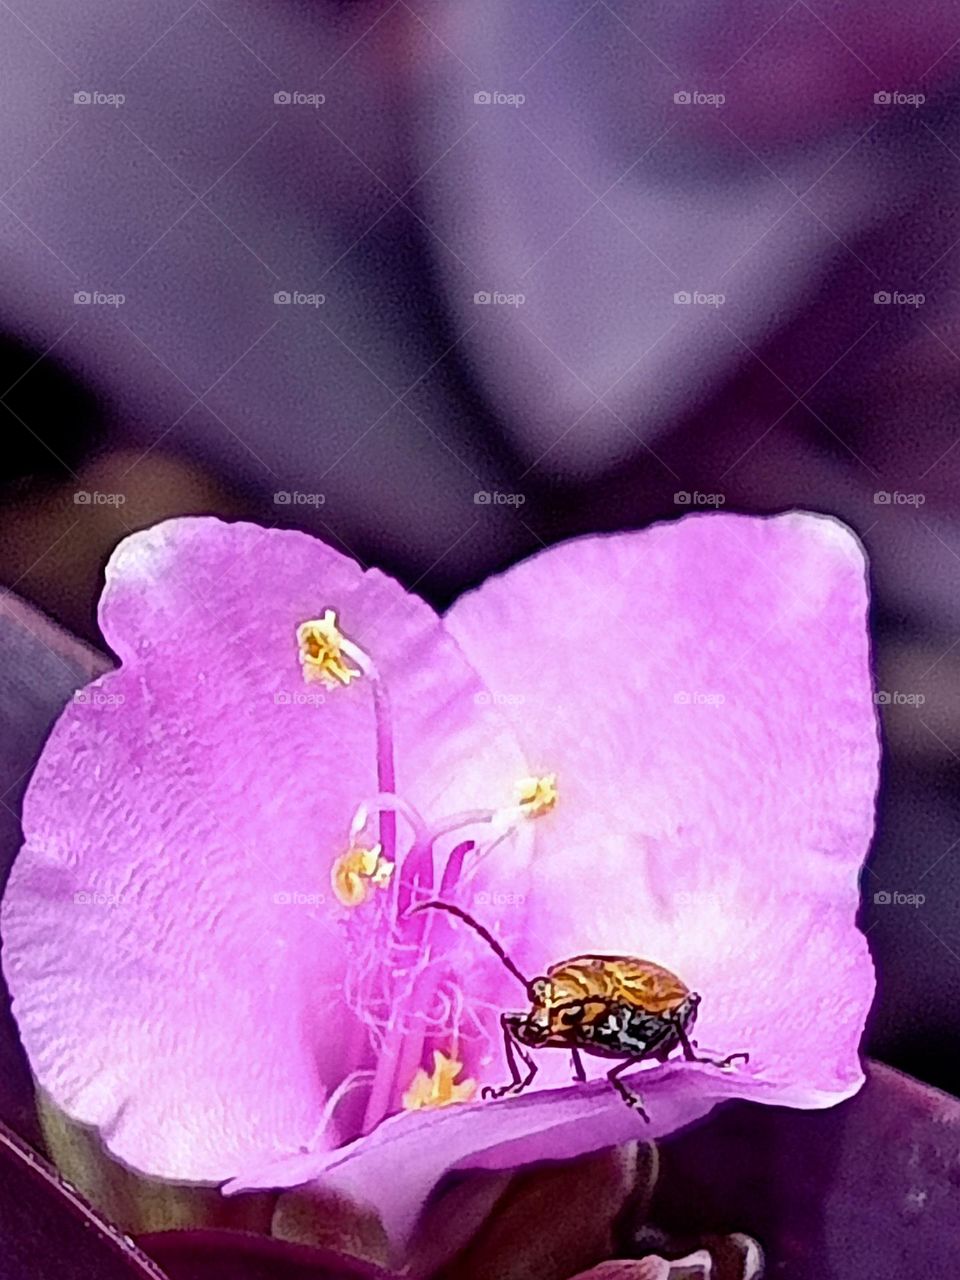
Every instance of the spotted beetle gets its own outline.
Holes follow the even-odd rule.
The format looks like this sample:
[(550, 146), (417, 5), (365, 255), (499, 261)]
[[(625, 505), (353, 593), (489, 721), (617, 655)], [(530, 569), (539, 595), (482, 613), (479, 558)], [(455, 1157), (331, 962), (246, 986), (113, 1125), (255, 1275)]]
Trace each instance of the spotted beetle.
[(511, 1082), (497, 1088), (485, 1086), (481, 1096), (492, 1098), (521, 1093), (532, 1084), (539, 1068), (529, 1049), (564, 1048), (570, 1052), (574, 1079), (587, 1080), (580, 1052), (620, 1061), (606, 1073), (609, 1081), (624, 1102), (649, 1122), (641, 1097), (620, 1078), (621, 1072), (645, 1059), (663, 1062), (678, 1046), (687, 1061), (702, 1062), (724, 1068), (739, 1059), (749, 1062), (749, 1054), (739, 1051), (719, 1060), (699, 1055), (689, 1036), (702, 998), (668, 970), (652, 962), (628, 956), (582, 955), (551, 966), (544, 975), (530, 980), (523, 975), (491, 933), (463, 909), (440, 901), (427, 901), (413, 908), (409, 914), (427, 910), (441, 910), (463, 921), (481, 937), (526, 990), (531, 1006), (527, 1012), (503, 1012), (500, 1019)]

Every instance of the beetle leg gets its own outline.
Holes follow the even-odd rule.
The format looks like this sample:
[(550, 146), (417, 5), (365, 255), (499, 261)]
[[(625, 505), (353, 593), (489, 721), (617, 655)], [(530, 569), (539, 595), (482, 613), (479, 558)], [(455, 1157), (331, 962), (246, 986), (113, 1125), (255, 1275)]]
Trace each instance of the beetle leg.
[(627, 1105), (638, 1112), (649, 1124), (649, 1116), (644, 1108), (642, 1099), (639, 1094), (633, 1091), (626, 1083), (619, 1079), (620, 1073), (628, 1067), (636, 1064), (641, 1059), (632, 1058), (621, 1061), (606, 1074), (609, 1082)]
[(725, 1069), (738, 1059), (742, 1059), (744, 1063), (749, 1062), (749, 1054), (745, 1052), (739, 1052), (728, 1055), (722, 1059), (717, 1059), (697, 1054), (682, 1025), (677, 1021), (676, 1026), (677, 1034), (683, 1049), (685, 1060), (710, 1064)]
[(579, 1082), (586, 1082), (586, 1075), (581, 1056), (577, 1048), (575, 1046), (571, 1048), (571, 1062), (573, 1069), (575, 1079)]
[[(518, 1094), (527, 1088), (532, 1082), (537, 1073), (538, 1068), (536, 1063), (517, 1039), (505, 1014), (501, 1019), (504, 1041), (505, 1052), (512, 1078), (510, 1083), (501, 1087), (485, 1086), (481, 1091), (481, 1098), (495, 1099), (511, 1094)], [(517, 1060), (517, 1054), (527, 1068), (526, 1077), (522, 1076)]]

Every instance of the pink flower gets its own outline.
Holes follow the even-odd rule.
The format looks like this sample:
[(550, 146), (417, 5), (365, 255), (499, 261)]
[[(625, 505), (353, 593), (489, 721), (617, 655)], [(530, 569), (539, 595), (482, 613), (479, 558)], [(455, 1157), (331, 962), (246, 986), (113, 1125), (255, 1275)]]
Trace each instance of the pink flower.
[[(159, 1179), (228, 1183), (228, 1191), (317, 1181), (376, 1206), (394, 1239), (407, 1234), (428, 1191), (452, 1167), (506, 1168), (670, 1132), (732, 1096), (797, 1107), (825, 1107), (853, 1094), (863, 1081), (857, 1048), (875, 984), (866, 942), (857, 929), (858, 873), (871, 833), (879, 747), (870, 682), (864, 559), (857, 541), (836, 521), (800, 514), (764, 519), (712, 514), (613, 537), (583, 539), (543, 552), (465, 596), (442, 618), (395, 583), (302, 534), (202, 518), (176, 519), (126, 539), (110, 560), (99, 619), (122, 665), (80, 694), (52, 731), (24, 803), (25, 840), (2, 905), (3, 962), (22, 1038), (40, 1086), (74, 1119), (95, 1126), (116, 1157)], [(571, 1082), (568, 1054), (542, 1050), (538, 1078), (520, 1096), (483, 1100), (479, 1089), (509, 1081), (498, 1014), (527, 1007), (524, 989), (477, 933), (440, 912), (407, 913), (429, 897), (460, 905), (492, 933), (527, 976), (580, 953), (632, 954), (665, 965), (701, 996), (696, 1033), (703, 1049), (751, 1054), (733, 1070), (678, 1059), (640, 1069), (648, 1124), (611, 1089), (598, 1059), (585, 1083)]]

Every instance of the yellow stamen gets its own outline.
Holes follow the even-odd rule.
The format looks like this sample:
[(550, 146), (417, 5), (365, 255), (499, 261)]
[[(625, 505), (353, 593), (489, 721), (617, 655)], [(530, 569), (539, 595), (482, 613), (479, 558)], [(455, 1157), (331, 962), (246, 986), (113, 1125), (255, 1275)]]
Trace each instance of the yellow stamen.
[(339, 684), (346, 685), (362, 674), (359, 670), (346, 664), (343, 652), (345, 645), (349, 645), (338, 626), (336, 612), (332, 610), (326, 610), (322, 618), (302, 622), (297, 629), (297, 641), (304, 680), (308, 682), (320, 681), (329, 687), (335, 687)]
[(521, 779), (516, 785), (519, 806), (524, 812), (525, 816), (532, 818), (541, 816), (554, 808), (558, 800), (558, 792), (556, 774), (551, 773), (540, 777), (532, 776)]
[(331, 871), (331, 883), (335, 896), (346, 907), (357, 907), (367, 900), (372, 889), (384, 889), (388, 887), (396, 865), (382, 856), (382, 847), (378, 844), (369, 849), (357, 846), (352, 847), (335, 861)]
[(449, 1056), (441, 1051), (434, 1050), (432, 1074), (419, 1067), (409, 1087), (403, 1095), (402, 1104), (405, 1110), (443, 1107), (454, 1103), (470, 1101), (476, 1092), (477, 1082), (471, 1079), (456, 1083), (465, 1066), (453, 1056)]

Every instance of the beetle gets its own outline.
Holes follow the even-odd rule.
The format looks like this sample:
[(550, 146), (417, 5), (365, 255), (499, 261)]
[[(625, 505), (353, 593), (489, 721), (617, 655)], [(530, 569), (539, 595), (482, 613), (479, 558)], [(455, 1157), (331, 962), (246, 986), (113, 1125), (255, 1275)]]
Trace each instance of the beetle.
[(410, 914), (428, 910), (444, 911), (472, 927), (525, 988), (531, 1007), (525, 1012), (503, 1012), (500, 1019), (511, 1082), (499, 1087), (484, 1086), (481, 1096), (489, 1099), (518, 1094), (531, 1086), (539, 1068), (529, 1050), (560, 1047), (569, 1050), (574, 1078), (582, 1083), (586, 1078), (581, 1053), (618, 1060), (606, 1077), (623, 1101), (649, 1122), (641, 1097), (620, 1078), (622, 1072), (643, 1060), (665, 1061), (670, 1053), (679, 1047), (687, 1061), (708, 1063), (725, 1069), (738, 1059), (749, 1062), (749, 1053), (736, 1052), (720, 1060), (699, 1055), (689, 1036), (702, 998), (672, 972), (650, 961), (629, 956), (581, 955), (551, 966), (544, 975), (527, 980), (492, 934), (462, 908), (442, 901), (426, 901), (411, 909)]

